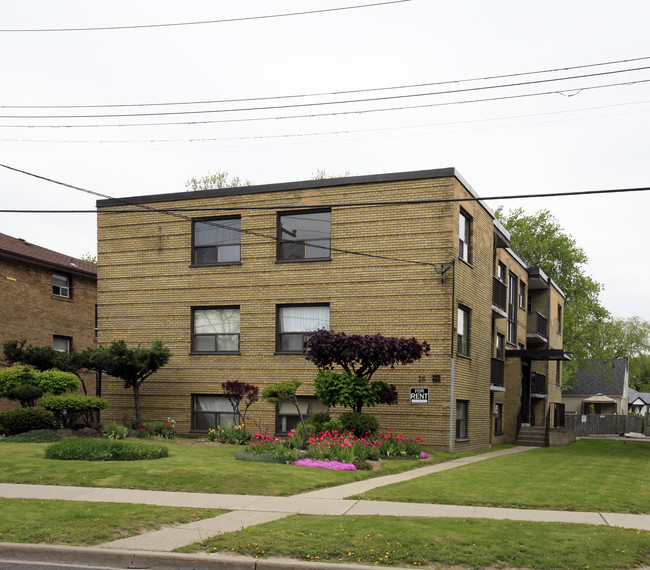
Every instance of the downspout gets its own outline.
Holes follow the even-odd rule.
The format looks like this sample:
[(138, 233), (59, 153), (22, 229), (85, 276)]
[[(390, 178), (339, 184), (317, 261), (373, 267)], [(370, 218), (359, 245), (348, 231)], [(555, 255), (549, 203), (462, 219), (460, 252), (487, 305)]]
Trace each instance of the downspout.
[(454, 357), (455, 317), (455, 258), (451, 259), (452, 281), (451, 317), (451, 334), (450, 367), (450, 384), (449, 437), (449, 452), (453, 451), (454, 416), (454, 380), (455, 364)]

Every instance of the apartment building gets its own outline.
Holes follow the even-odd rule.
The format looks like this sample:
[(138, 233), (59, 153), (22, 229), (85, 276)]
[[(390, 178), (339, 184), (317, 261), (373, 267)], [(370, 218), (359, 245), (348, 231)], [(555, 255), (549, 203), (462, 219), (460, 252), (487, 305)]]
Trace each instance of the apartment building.
[[(131, 347), (161, 339), (174, 353), (170, 363), (141, 385), (144, 419), (175, 418), (180, 433), (201, 433), (236, 420), (221, 388), (224, 381), (236, 380), (264, 387), (279, 381), (299, 378), (301, 407), (306, 415), (325, 410), (315, 397), (312, 381), (317, 371), (304, 357), (303, 345), (311, 330), (326, 328), (347, 333), (413, 337), (431, 344), (431, 355), (411, 365), (378, 371), (372, 378), (397, 386), (398, 404), (371, 408), (383, 426), (423, 437), (427, 445), (458, 450), (486, 449), (495, 442), (516, 440), (519, 424), (542, 425), (556, 401), (556, 362), (568, 357), (561, 349), (562, 292), (540, 271), (528, 269), (509, 249), (509, 234), (454, 168), (135, 197), (98, 201), (99, 343), (123, 338)], [(283, 433), (296, 423), (295, 409), (258, 402), (248, 410), (247, 428)], [(118, 380), (104, 382), (103, 394), (111, 404), (103, 418), (127, 423), (133, 417), (133, 397)], [(540, 320), (529, 320), (528, 312), (561, 324), (539, 332)]]
[[(0, 233), (0, 367), (9, 366), (3, 359), (2, 346), (9, 339), (24, 340), (35, 346), (51, 346), (57, 350), (67, 352), (96, 346), (97, 268), (94, 264)], [(16, 405), (5, 400), (0, 400), (2, 409)]]

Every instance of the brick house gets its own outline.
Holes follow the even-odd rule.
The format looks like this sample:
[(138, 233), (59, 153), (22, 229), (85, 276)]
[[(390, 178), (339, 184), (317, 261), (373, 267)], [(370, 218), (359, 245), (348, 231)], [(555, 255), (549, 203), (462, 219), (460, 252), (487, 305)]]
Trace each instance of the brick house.
[[(553, 376), (560, 373), (554, 362), (568, 357), (561, 349), (562, 292), (540, 271), (527, 268), (509, 249), (509, 234), (495, 219), (494, 214), (453, 168), (445, 169), (254, 186), (98, 201), (99, 340), (103, 344), (119, 338), (134, 346), (161, 338), (174, 354), (169, 364), (141, 386), (144, 420), (174, 417), (179, 433), (204, 432), (211, 426), (236, 421), (220, 387), (223, 381), (236, 380), (260, 386), (298, 377), (303, 383), (299, 391), (303, 411), (308, 415), (324, 409), (313, 393), (314, 366), (304, 359), (303, 342), (310, 331), (323, 327), (348, 333), (414, 337), (431, 345), (431, 356), (411, 365), (378, 371), (373, 378), (397, 385), (399, 404), (371, 408), (383, 426), (423, 437), (428, 445), (461, 450), (485, 449), (495, 442), (515, 441), (518, 423), (544, 425), (549, 410), (561, 401)], [(250, 408), (246, 427), (283, 433), (296, 423), (295, 410), (260, 402)], [(111, 405), (104, 418), (128, 423), (133, 417), (133, 397), (118, 381), (106, 381), (103, 392)], [(529, 326), (528, 310), (554, 324), (543, 332)]]
[[(1, 346), (9, 339), (25, 340), (33, 346), (51, 346), (60, 351), (80, 350), (96, 346), (97, 268), (94, 264), (32, 244), (24, 240), (0, 233), (0, 367), (9, 366), (4, 360)], [(12, 404), (5, 400), (0, 400), (0, 406), (6, 407)]]

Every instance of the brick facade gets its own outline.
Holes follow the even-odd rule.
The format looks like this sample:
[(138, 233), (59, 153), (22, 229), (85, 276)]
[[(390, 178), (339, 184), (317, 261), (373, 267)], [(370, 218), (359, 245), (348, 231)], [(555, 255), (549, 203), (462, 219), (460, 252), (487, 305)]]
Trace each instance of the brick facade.
[[(329, 304), (329, 328), (346, 333), (414, 337), (431, 345), (431, 356), (411, 365), (378, 371), (372, 378), (397, 385), (399, 404), (370, 409), (383, 426), (424, 437), (428, 446), (449, 446), (450, 408), (453, 412), (458, 401), (468, 402), (467, 437), (457, 442), (452, 429), (452, 446), (458, 450), (486, 449), (493, 441), (490, 365), (493, 352), (493, 321), (491, 303), (495, 257), (495, 223), (493, 215), (480, 201), (454, 201), (476, 196), (453, 169), (156, 196), (99, 202), (99, 339), (102, 344), (122, 338), (131, 346), (148, 345), (159, 337), (174, 354), (169, 364), (141, 385), (144, 420), (175, 418), (180, 434), (191, 431), (192, 395), (221, 395), (223, 381), (236, 380), (264, 387), (276, 382), (298, 377), (303, 383), (298, 394), (313, 397), (312, 381), (317, 371), (301, 354), (280, 354), (276, 349), (277, 309), (286, 304)], [(331, 256), (325, 260), (277, 261), (278, 213), (305, 206), (331, 209)], [(225, 265), (198, 266), (192, 262), (192, 219), (239, 215), (241, 222), (241, 262)], [(240, 349), (236, 354), (192, 354), (192, 309), (211, 307), (238, 307), (240, 312)], [(102, 418), (127, 423), (134, 417), (133, 395), (118, 381), (105, 379), (103, 393), (112, 405)], [(276, 407), (260, 401), (250, 408), (247, 428), (275, 431)], [(469, 356), (456, 356), (456, 322), (459, 305), (470, 312)], [(468, 262), (458, 259), (460, 210), (471, 222), (471, 248)], [(411, 387), (428, 387), (429, 404), (410, 404)], [(454, 360), (453, 406), (450, 406), (452, 345)], [(195, 208), (181, 213), (162, 213), (162, 209)], [(526, 337), (524, 314), (520, 334)], [(412, 202), (442, 200), (434, 204)], [(344, 410), (331, 409), (333, 416)]]

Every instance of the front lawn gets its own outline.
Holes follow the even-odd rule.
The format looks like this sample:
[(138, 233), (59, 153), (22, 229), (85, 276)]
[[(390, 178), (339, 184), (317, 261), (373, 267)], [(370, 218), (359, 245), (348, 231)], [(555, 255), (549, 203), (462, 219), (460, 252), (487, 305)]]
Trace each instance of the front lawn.
[(0, 442), (0, 482), (34, 484), (124, 488), (254, 495), (290, 495), (310, 490), (342, 484), (371, 477), (391, 474), (468, 455), (438, 451), (428, 460), (397, 460), (385, 461), (381, 469), (376, 471), (342, 471), (278, 464), (237, 461), (233, 455), (243, 450), (243, 446), (211, 444), (203, 445), (186, 445), (176, 440), (155, 442), (169, 447), (169, 457), (160, 459), (122, 462), (110, 461), (97, 462), (48, 460), (43, 457), (46, 444)]
[(181, 552), (214, 552), (237, 553), (257, 557), (288, 557), (305, 561), (358, 563), (386, 566), (462, 565), (466, 568), (500, 568), (507, 567), (541, 569), (587, 568), (591, 570), (599, 569), (628, 568), (649, 563), (650, 532), (577, 524), (547, 523), (476, 519), (437, 519), (414, 517), (340, 516), (317, 516), (296, 515), (284, 519), (212, 538), (200, 544), (181, 548)]
[(523, 453), (495, 458), (451, 470), (372, 490), (356, 498), (388, 501), (493, 506), (563, 510), (635, 513), (650, 513), (650, 486), (648, 482), (648, 467), (650, 463), (650, 443), (618, 441), (581, 440), (567, 447), (540, 448)]
[(149, 532), (166, 526), (184, 524), (220, 515), (227, 511), (211, 509), (185, 508), (117, 503), (24, 499), (8, 499), (0, 498), (0, 542), (55, 544), (61, 544), (75, 546), (91, 546)]

